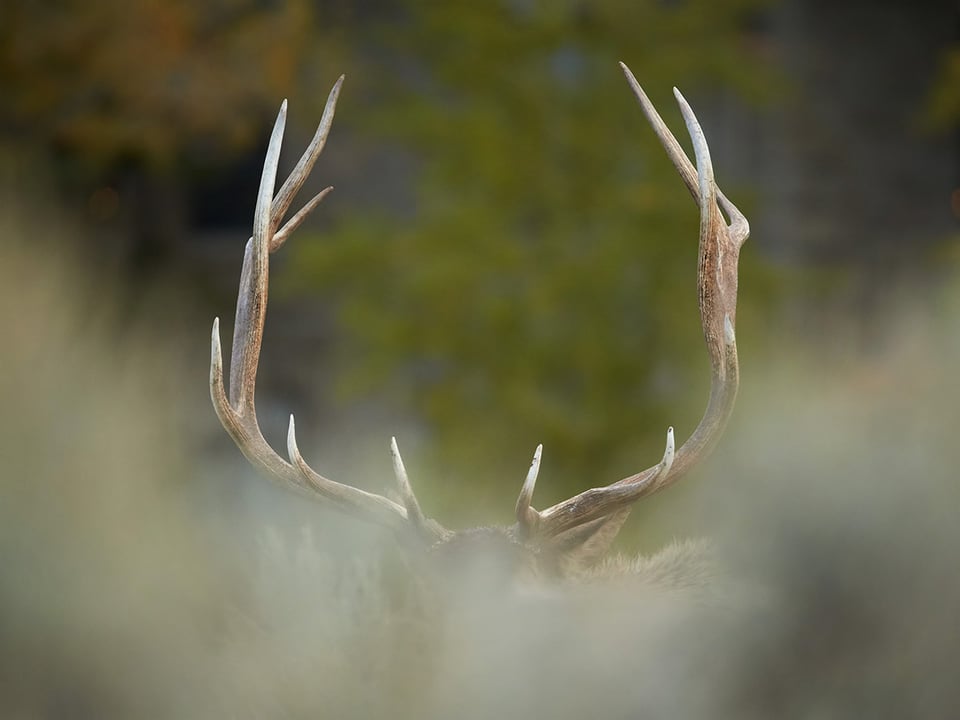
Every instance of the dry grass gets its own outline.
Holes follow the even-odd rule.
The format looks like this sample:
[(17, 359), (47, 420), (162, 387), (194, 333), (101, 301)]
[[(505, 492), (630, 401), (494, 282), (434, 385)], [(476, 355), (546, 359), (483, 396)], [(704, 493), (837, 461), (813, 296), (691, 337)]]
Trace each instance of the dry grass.
[[(809, 360), (744, 358), (744, 394), (724, 449), (710, 465), (702, 523), (719, 556), (715, 594), (601, 582), (578, 588), (526, 588), (523, 593), (484, 592), (481, 577), (467, 596), (435, 595), (406, 573), (403, 561), (321, 527), (272, 539), (260, 529), (230, 527), (214, 540), (196, 490), (206, 481), (177, 434), (185, 419), (154, 339), (118, 341), (110, 323), (95, 320), (110, 296), (71, 281), (70, 262), (25, 247), (26, 227), (11, 210), (5, 214), (0, 279), (3, 342), (0, 386), (0, 713), (9, 718), (212, 717), (674, 717), (945, 717), (960, 704), (954, 673), (960, 659), (958, 551), (957, 408), (960, 402), (960, 303), (947, 296), (932, 310), (891, 319), (886, 350), (825, 367), (812, 352)], [(261, 540), (253, 558), (242, 539), (254, 531)], [(62, 231), (32, 226), (30, 234)]]

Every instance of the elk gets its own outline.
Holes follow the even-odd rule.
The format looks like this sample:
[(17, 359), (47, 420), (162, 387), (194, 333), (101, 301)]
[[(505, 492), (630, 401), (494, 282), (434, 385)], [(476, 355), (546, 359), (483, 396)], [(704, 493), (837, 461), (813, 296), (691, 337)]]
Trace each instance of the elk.
[[(274, 191), (287, 106), (284, 100), (270, 138), (255, 207), (253, 234), (246, 245), (239, 288), (230, 365), (229, 395), (225, 389), (218, 319), (214, 319), (211, 343), (210, 392), (220, 422), (249, 461), (269, 478), (324, 503), (400, 534), (448, 569), (457, 567), (483, 552), (497, 557), (509, 578), (522, 571), (563, 579), (581, 575), (604, 557), (636, 501), (673, 484), (712, 450), (732, 413), (739, 381), (735, 331), (739, 252), (750, 231), (747, 220), (716, 186), (707, 142), (693, 111), (677, 89), (674, 93), (693, 144), (695, 168), (626, 65), (620, 65), (646, 117), (700, 210), (697, 280), (699, 308), (711, 369), (711, 386), (706, 410), (691, 436), (676, 449), (673, 428), (668, 428), (663, 458), (653, 466), (605, 486), (594, 487), (540, 511), (532, 503), (543, 448), (538, 446), (516, 502), (516, 522), (508, 527), (482, 527), (452, 532), (424, 514), (411, 486), (395, 438), (390, 441), (398, 501), (328, 479), (309, 466), (297, 446), (294, 417), (290, 415), (286, 460), (264, 440), (255, 412), (255, 387), (268, 295), (269, 259), (333, 188), (322, 190), (281, 226), (283, 220), (326, 143), (344, 76), (332, 88), (314, 138), (276, 195)], [(685, 549), (673, 546), (652, 559), (653, 572), (663, 572), (663, 566), (682, 565)], [(626, 572), (652, 566), (634, 561)]]

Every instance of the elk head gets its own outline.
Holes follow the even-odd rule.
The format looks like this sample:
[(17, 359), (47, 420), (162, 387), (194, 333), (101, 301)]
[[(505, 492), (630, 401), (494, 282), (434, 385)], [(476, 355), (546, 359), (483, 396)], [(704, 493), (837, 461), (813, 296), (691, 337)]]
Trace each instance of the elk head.
[(253, 234), (246, 246), (240, 282), (230, 366), (229, 396), (225, 390), (218, 318), (213, 323), (210, 378), (211, 397), (220, 421), (247, 459), (269, 478), (358, 517), (390, 529), (422, 546), (427, 554), (452, 572), (481, 558), (495, 558), (504, 578), (521, 569), (562, 578), (602, 558), (637, 500), (671, 485), (708, 454), (721, 434), (733, 408), (739, 380), (735, 333), (738, 255), (750, 231), (746, 217), (717, 189), (707, 143), (696, 117), (678, 90), (673, 90), (693, 144), (696, 162), (694, 167), (627, 67), (620, 64), (647, 118), (700, 210), (698, 296), (703, 331), (711, 364), (711, 390), (706, 410), (694, 433), (677, 449), (672, 428), (667, 429), (664, 457), (653, 466), (608, 485), (591, 488), (541, 511), (531, 505), (543, 447), (537, 448), (516, 504), (516, 521), (513, 526), (452, 531), (424, 515), (412, 489), (395, 438), (390, 442), (399, 501), (330, 480), (309, 467), (298, 449), (293, 415), (289, 423), (286, 460), (265, 441), (255, 414), (255, 384), (267, 303), (269, 255), (278, 250), (332, 188), (325, 188), (281, 226), (293, 200), (309, 174), (327, 139), (343, 77), (332, 88), (316, 134), (288, 178), (273, 196), (286, 114), (284, 101), (269, 141), (255, 209)]

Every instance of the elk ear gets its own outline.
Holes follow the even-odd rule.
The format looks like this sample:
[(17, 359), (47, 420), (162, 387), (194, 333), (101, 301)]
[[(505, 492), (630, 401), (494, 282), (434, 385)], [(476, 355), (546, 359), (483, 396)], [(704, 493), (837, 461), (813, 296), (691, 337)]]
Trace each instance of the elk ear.
[(583, 569), (593, 566), (605, 556), (614, 540), (630, 513), (631, 508), (627, 507), (617, 511), (612, 514), (572, 528), (549, 539), (543, 546), (543, 550), (556, 558), (558, 563), (566, 570)]

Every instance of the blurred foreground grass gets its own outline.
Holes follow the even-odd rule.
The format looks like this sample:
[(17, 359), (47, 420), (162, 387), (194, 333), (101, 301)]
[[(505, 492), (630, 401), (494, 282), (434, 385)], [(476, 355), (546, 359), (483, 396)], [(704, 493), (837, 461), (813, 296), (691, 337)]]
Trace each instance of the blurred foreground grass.
[[(55, 237), (70, 232), (9, 203), (2, 215), (0, 431), (0, 715), (11, 718), (210, 717), (783, 717), (946, 717), (960, 704), (954, 676), (960, 655), (956, 610), (960, 596), (956, 418), (960, 390), (954, 373), (960, 356), (960, 293), (948, 291), (920, 311), (905, 305), (890, 317), (883, 347), (870, 355), (823, 353), (814, 347), (779, 348), (745, 362), (743, 397), (723, 449), (704, 471), (711, 479), (687, 504), (719, 547), (725, 569), (715, 600), (706, 603), (619, 586), (555, 589), (520, 600), (481, 592), (454, 612), (421, 595), (402, 564), (340, 532), (344, 526), (320, 511), (320, 523), (262, 538), (262, 519), (221, 523), (222, 536), (211, 538), (209, 508), (196, 501), (210, 481), (180, 434), (188, 410), (164, 356), (164, 340), (145, 332), (116, 333), (113, 294), (60, 250)], [(290, 520), (274, 508), (272, 523)]]

